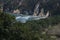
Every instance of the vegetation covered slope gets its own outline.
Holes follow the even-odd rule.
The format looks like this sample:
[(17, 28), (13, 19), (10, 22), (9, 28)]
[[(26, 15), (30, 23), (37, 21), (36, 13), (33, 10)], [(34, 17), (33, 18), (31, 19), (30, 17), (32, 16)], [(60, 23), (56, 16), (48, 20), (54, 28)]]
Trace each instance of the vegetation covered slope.
[[(44, 29), (48, 29), (51, 25), (51, 27), (59, 23), (60, 23), (60, 16), (49, 17), (49, 18), (41, 20), (36, 21), (32, 21), (25, 23), (24, 24), (16, 21), (14, 16), (12, 16), (3, 12), (2, 14), (0, 11), (0, 40), (55, 40), (55, 38), (51, 38), (51, 37), (52, 36), (47, 34), (47, 30)], [(49, 25), (50, 25), (50, 26), (49, 27)]]

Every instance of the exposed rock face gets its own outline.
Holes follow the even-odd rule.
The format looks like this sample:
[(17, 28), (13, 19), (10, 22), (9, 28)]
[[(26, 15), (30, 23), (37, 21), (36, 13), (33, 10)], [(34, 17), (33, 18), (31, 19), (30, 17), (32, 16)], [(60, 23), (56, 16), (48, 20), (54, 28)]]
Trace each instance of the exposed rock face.
[[(20, 9), (18, 10), (22, 9), (23, 10), (27, 10), (31, 11), (31, 14), (33, 11), (34, 13), (35, 6), (38, 2), (39, 1), (40, 5), (39, 3), (40, 6), (39, 7), (39, 13), (42, 7), (43, 9), (44, 7), (45, 12), (49, 10), (50, 10), (52, 15), (54, 15), (58, 14), (59, 16), (60, 12), (59, 9), (60, 11), (60, 0), (53, 0), (55, 1), (52, 0), (7, 0), (9, 1), (5, 0), (0, 0), (0, 2), (3, 2), (4, 6), (3, 7), (3, 11), (7, 12), (5, 11), (10, 12), (11, 12), (16, 9)], [(30, 13), (29, 13), (29, 14), (30, 14)]]
[[(44, 1), (42, 0), (8, 0), (10, 1), (4, 0), (4, 11), (9, 9), (9, 11), (13, 10), (17, 8), (21, 9), (19, 8), (24, 7), (25, 8), (33, 11), (35, 7), (35, 6), (38, 2), (39, 1), (41, 3)], [(42, 4), (39, 5), (41, 6)]]
[(20, 14), (20, 10), (17, 9), (12, 12), (15, 13)]

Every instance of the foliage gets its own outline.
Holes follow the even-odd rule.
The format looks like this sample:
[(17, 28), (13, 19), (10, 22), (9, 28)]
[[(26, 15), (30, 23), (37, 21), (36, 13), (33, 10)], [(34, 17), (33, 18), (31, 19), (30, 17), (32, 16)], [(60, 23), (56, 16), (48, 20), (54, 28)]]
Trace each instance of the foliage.
[(57, 24), (60, 23), (60, 16), (49, 17), (49, 18), (36, 21), (30, 21), (26, 23), (23, 23), (25, 24), (15, 21), (15, 17), (10, 15), (6, 13), (1, 13), (0, 11), (0, 40), (56, 40), (54, 39), (56, 38), (52, 39), (50, 34), (49, 36), (47, 33), (48, 32), (44, 30), (47, 28), (47, 30), (50, 24), (52, 26)]

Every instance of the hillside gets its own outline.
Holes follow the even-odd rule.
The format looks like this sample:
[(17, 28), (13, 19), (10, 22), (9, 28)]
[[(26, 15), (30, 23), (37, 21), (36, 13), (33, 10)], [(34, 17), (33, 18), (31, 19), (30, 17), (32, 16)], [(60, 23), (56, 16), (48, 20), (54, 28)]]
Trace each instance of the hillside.
[[(0, 40), (60, 40), (60, 0), (0, 0)], [(46, 14), (48, 11), (49, 15), (47, 13), (48, 17), (47, 18), (39, 19), (41, 20), (31, 20), (34, 19), (36, 16), (36, 19), (39, 17), (39, 18), (42, 17), (42, 16), (39, 15), (43, 15), (43, 11), (44, 11), (44, 14)], [(17, 21), (16, 18), (17, 17), (22, 17), (18, 19), (23, 21), (25, 18), (28, 19), (28, 17), (31, 17), (32, 19), (29, 19), (32, 21), (28, 21), (24, 23), (21, 23), (21, 21)], [(42, 14), (38, 14), (41, 12)], [(32, 16), (33, 17), (30, 16), (31, 14)], [(23, 14), (25, 15), (20, 15)], [(45, 17), (45, 15), (44, 16), (43, 17)], [(41, 11), (42, 9), (42, 12)], [(37, 14), (34, 14), (35, 13)]]
[[(49, 35), (47, 34), (47, 30), (51, 28), (54, 29), (54, 27), (52, 27), (60, 23), (60, 16), (54, 16), (54, 17), (51, 17), (47, 19), (38, 20), (38, 21), (29, 21), (29, 22), (23, 24), (23, 23), (18, 22), (15, 20), (15, 17), (8, 14), (8, 13), (4, 13), (4, 12), (2, 13), (0, 12), (0, 40), (55, 40), (56, 37), (52, 37), (53, 35)], [(54, 33), (55, 31), (53, 31)], [(58, 29), (58, 28), (57, 29)], [(58, 30), (59, 31), (59, 30)]]
[(60, 40), (60, 24), (58, 24), (52, 27), (52, 28), (48, 30), (48, 34), (51, 35), (53, 35), (54, 38), (55, 35), (56, 39), (56, 40)]
[(4, 5), (3, 6), (4, 11), (11, 12), (16, 9), (18, 9), (24, 11), (28, 11), (30, 15), (30, 11), (32, 14), (33, 10), (34, 12), (35, 6), (38, 2), (40, 3), (39, 10), (41, 10), (41, 8), (44, 8), (45, 11), (49, 10), (52, 16), (53, 15), (59, 15), (60, 14), (59, 9), (60, 11), (60, 0), (53, 0), (55, 1), (51, 0), (0, 0), (1, 1), (2, 1)]

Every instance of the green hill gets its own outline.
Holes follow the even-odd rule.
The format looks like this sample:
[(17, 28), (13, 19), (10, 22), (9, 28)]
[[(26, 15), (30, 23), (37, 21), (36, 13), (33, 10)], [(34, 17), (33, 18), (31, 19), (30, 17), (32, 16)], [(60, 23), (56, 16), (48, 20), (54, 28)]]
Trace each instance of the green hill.
[[(55, 24), (56, 25), (60, 23), (60, 16), (49, 17), (49, 18), (41, 20), (36, 21), (32, 21), (25, 23), (24, 24), (16, 21), (15, 18), (15, 17), (3, 12), (2, 14), (0, 11), (0, 40), (55, 40), (55, 38), (51, 38), (52, 35), (48, 35), (47, 32), (47, 31), (50, 27), (51, 26), (52, 28)], [(46, 28), (47, 30), (45, 30)]]

